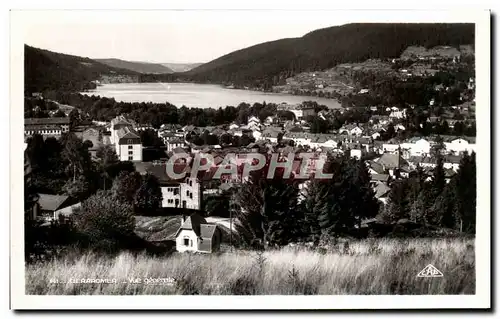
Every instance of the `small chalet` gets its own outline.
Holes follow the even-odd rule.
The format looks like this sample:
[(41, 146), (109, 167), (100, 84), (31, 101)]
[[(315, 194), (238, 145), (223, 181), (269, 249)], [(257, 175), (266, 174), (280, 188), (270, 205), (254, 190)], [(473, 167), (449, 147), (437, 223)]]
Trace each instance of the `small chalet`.
[(69, 215), (73, 214), (74, 210), (77, 209), (81, 206), (81, 203), (73, 199), (66, 195), (38, 194), (38, 200), (36, 204), (35, 214), (35, 218), (40, 219), (45, 221), (58, 220), (62, 217), (69, 217)]
[(179, 252), (187, 252), (185, 251), (197, 252), (210, 253), (218, 251), (220, 247), (221, 237), (221, 230), (214, 224), (210, 224), (202, 217), (199, 214), (195, 213), (189, 216), (183, 216), (183, 221), (175, 236), (176, 238), (176, 250)]

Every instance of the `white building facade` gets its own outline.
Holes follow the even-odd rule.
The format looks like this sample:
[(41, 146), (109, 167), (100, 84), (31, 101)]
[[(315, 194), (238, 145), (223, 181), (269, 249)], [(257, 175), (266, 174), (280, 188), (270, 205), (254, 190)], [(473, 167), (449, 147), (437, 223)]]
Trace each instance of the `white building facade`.
[(202, 188), (200, 182), (195, 178), (187, 178), (180, 182), (168, 182), (161, 186), (161, 189), (163, 197), (162, 203), (162, 207), (183, 208), (198, 210), (202, 209), (201, 208), (202, 194)]

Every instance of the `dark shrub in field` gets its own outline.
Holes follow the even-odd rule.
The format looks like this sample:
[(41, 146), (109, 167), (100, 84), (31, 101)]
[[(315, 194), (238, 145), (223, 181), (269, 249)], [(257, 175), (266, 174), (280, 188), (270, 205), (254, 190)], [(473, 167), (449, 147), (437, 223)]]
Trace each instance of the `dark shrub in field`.
[(127, 248), (132, 243), (136, 246), (137, 240), (135, 233), (134, 235), (135, 221), (131, 205), (119, 201), (115, 199), (106, 192), (100, 192), (92, 196), (82, 203), (81, 210), (75, 213), (72, 217), (76, 229), (82, 237), (82, 243), (84, 247), (106, 252), (113, 252), (123, 248)]

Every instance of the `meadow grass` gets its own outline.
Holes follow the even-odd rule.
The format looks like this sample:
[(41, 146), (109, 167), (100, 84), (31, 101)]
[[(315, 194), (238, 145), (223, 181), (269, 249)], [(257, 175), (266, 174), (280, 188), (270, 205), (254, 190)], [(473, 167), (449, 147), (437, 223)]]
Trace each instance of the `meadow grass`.
[[(416, 239), (406, 240), (390, 239), (353, 241), (317, 251), (294, 247), (288, 247), (264, 252), (244, 251), (210, 254), (186, 254), (176, 253), (163, 257), (155, 257), (144, 254), (122, 253), (113, 257), (89, 253), (26, 266), (26, 294), (144, 294), (165, 294), (238, 295), (245, 294), (268, 295), (307, 294), (332, 295), (337, 294), (475, 294), (475, 256), (473, 239), (455, 238), (451, 239)], [(445, 275), (438, 278), (420, 278), (416, 275), (428, 264), (432, 264)], [(117, 283), (71, 283), (70, 279), (115, 279)], [(176, 283), (145, 281), (156, 278), (173, 278)], [(134, 279), (141, 279), (142, 283), (130, 283)], [(49, 283), (56, 278), (60, 283)]]

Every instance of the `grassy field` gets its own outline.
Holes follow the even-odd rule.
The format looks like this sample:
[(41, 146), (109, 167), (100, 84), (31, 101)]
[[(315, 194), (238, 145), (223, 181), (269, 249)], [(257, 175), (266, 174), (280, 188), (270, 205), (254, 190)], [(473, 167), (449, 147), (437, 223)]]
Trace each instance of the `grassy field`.
[[(161, 257), (123, 253), (115, 257), (106, 257), (90, 254), (78, 255), (44, 263), (28, 265), (26, 269), (26, 294), (33, 294), (231, 294), (319, 294), (323, 295), (340, 294), (475, 294), (475, 264), (473, 239), (419, 239), (405, 240), (385, 239), (353, 242), (338, 245), (326, 250), (314, 251), (304, 248), (288, 247), (263, 253), (244, 251), (206, 255), (175, 253), (169, 256)], [(432, 264), (445, 275), (439, 278), (420, 278), (416, 276), (427, 264)], [(70, 283), (70, 280), (85, 279), (115, 279), (117, 283)], [(136, 279), (136, 283), (130, 283), (131, 279)], [(50, 282), (58, 279), (59, 283)], [(169, 278), (173, 278), (175, 283), (171, 282)]]

